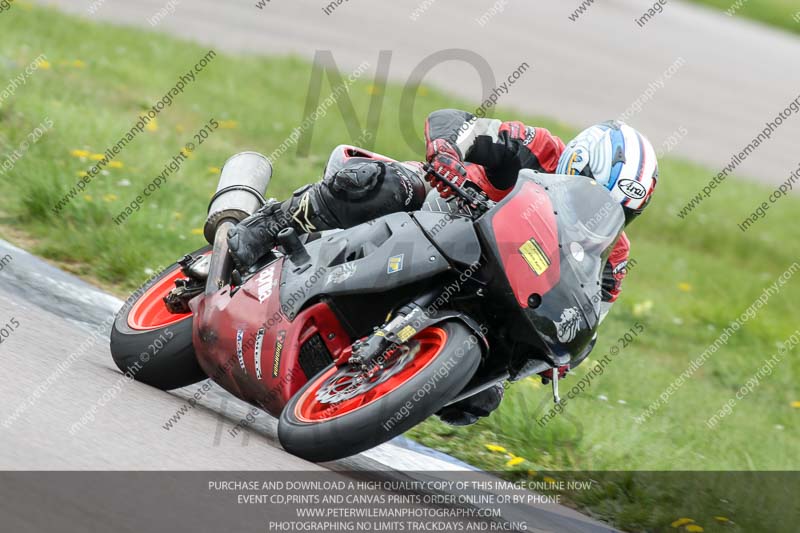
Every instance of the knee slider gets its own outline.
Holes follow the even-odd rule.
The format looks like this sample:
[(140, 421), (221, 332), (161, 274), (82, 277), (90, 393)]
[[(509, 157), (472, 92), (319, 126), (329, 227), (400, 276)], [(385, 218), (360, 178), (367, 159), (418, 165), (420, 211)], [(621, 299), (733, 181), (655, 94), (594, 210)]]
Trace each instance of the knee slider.
[(354, 158), (344, 167), (330, 177), (327, 184), (333, 195), (346, 200), (359, 200), (367, 197), (383, 182), (387, 171), (386, 163), (370, 160), (358, 160), (361, 158)]

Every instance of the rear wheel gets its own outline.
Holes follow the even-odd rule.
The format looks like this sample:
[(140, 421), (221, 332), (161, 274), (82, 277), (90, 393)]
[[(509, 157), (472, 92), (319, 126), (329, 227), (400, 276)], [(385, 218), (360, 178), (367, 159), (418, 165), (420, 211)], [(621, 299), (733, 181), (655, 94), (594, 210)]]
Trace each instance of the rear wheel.
[[(119, 312), (112, 327), (110, 348), (114, 362), (121, 371), (128, 373), (136, 380), (163, 390), (169, 390), (194, 384), (207, 378), (196, 359), (192, 341), (192, 313), (173, 314), (166, 307), (162, 299), (175, 287), (174, 280), (185, 277), (176, 262), (137, 291), (135, 299), (126, 303)], [(209, 246), (192, 253), (193, 256), (212, 253)]]
[(481, 349), (471, 336), (471, 331), (459, 321), (449, 321), (424, 329), (398, 350), (380, 372), (365, 381), (359, 371), (350, 365), (339, 367), (332, 365), (310, 380), (288, 403), (281, 414), (278, 430), (280, 442), (287, 451), (305, 459), (317, 462), (334, 460), (355, 454), (383, 443), (403, 433), (439, 410), (460, 392), (477, 370), (481, 357)]

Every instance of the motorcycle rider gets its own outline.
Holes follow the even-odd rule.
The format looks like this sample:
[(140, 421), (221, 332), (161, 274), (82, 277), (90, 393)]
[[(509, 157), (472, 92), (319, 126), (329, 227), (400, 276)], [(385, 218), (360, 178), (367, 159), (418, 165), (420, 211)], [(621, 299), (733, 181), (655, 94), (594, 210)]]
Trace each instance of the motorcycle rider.
[[(595, 180), (609, 190), (613, 198), (622, 204), (626, 226), (641, 214), (650, 201), (658, 179), (658, 167), (654, 147), (642, 134), (623, 122), (609, 121), (589, 127), (567, 144), (544, 128), (528, 126), (520, 122), (481, 118), (465, 111), (446, 109), (431, 113), (425, 123), (426, 159), (439, 174), (449, 179), (454, 185), (476, 187), (494, 201), (500, 200), (513, 188), (520, 170), (529, 169), (540, 172), (581, 176)], [(231, 254), (239, 270), (247, 269), (275, 246), (277, 233), (288, 226), (300, 233), (351, 227), (393, 212), (425, 209), (450, 210), (454, 202), (445, 201), (453, 195), (449, 188), (425, 173), (420, 163), (390, 161), (353, 147), (341, 146), (334, 151), (321, 181), (301, 187), (285, 202), (272, 201), (230, 231), (228, 240)], [(437, 414), (442, 420), (453, 425), (468, 425), (488, 415), (500, 405), (504, 388), (498, 385), (445, 408)], [(623, 231), (611, 252), (603, 270), (601, 316), (605, 316), (620, 293), (629, 254), (629, 240)], [(425, 178), (439, 191), (426, 196)]]

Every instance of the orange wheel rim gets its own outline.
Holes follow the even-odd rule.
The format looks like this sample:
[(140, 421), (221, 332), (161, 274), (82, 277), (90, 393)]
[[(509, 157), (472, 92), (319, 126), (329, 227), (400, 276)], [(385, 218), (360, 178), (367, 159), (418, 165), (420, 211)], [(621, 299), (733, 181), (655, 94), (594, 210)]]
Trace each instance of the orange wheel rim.
[(176, 267), (147, 290), (133, 306), (128, 317), (128, 325), (131, 329), (144, 331), (162, 328), (176, 323), (190, 317), (192, 313), (174, 314), (167, 309), (164, 299), (175, 286), (175, 280), (185, 277), (180, 267)]
[(349, 364), (339, 367), (332, 367), (316, 378), (311, 386), (306, 389), (296, 404), (294, 412), (296, 418), (302, 422), (315, 423), (335, 419), (359, 410), (379, 400), (413, 378), (431, 364), (447, 342), (447, 334), (441, 327), (426, 328), (412, 339), (418, 347), (414, 355), (399, 368), (393, 367), (394, 372), (387, 376), (382, 374), (393, 369), (388, 368), (376, 376), (377, 383), (369, 387), (367, 391), (354, 397), (337, 401), (326, 398), (333, 398), (337, 388), (344, 389), (353, 385), (347, 381), (352, 378), (353, 370)]

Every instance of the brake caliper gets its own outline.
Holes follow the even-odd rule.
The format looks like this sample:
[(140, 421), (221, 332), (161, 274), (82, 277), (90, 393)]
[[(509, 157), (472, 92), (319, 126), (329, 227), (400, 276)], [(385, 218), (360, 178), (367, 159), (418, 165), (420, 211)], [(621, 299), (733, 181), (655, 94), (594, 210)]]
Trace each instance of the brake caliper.
[(423, 325), (428, 322), (428, 318), (423, 309), (415, 304), (409, 304), (395, 318), (375, 330), (372, 335), (363, 340), (357, 340), (353, 345), (352, 354), (348, 362), (355, 365), (359, 365), (366, 373), (371, 370), (375, 362), (379, 362), (381, 358), (386, 359), (386, 355), (392, 348), (401, 346), (419, 332), (412, 324)]

